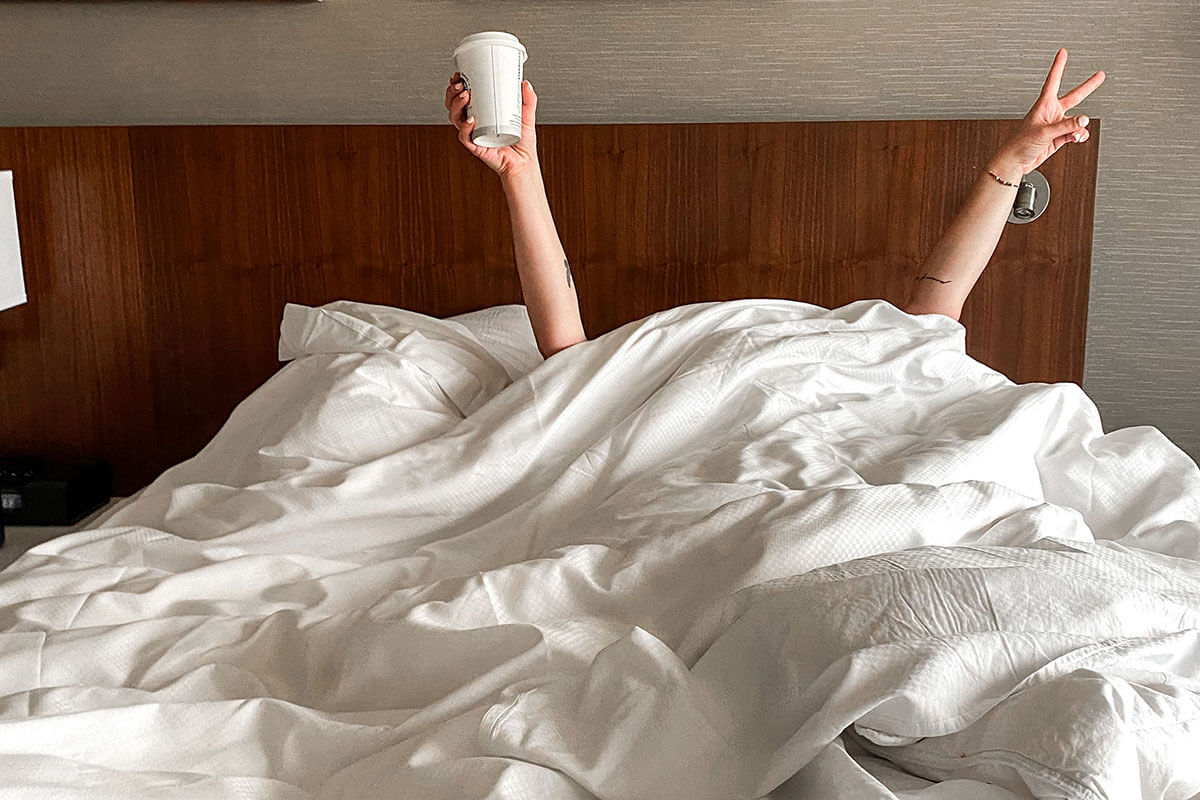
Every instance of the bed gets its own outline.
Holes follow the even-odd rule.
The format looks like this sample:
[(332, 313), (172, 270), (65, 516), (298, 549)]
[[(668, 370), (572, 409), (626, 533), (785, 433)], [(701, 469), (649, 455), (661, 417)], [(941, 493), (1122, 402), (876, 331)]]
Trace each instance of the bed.
[[(414, 304), (338, 300), (282, 303), (272, 321), (275, 355), (283, 364), (235, 406), (197, 454), (172, 465), (85, 531), (36, 546), (0, 575), (0, 773), (13, 795), (50, 797), (481, 798), (976, 798), (1192, 798), (1200, 787), (1200, 469), (1153, 427), (1103, 432), (1095, 407), (1075, 382), (1020, 381), (968, 354), (968, 332), (986, 342), (989, 321), (907, 315), (883, 294), (833, 305), (762, 296), (682, 302), (592, 330), (593, 339), (542, 361), (522, 306), (502, 302), (440, 315)], [(211, 259), (211, 242), (193, 233), (192, 245)]]

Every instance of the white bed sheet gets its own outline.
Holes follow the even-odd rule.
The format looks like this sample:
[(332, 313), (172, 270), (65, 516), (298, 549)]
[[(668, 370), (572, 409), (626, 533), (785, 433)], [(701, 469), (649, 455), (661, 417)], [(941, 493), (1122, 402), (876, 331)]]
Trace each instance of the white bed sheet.
[(280, 356), (296, 359), (240, 405), (211, 444), (102, 519), (99, 527), (36, 547), (0, 575), (0, 795), (67, 797), (473, 798), (852, 797), (856, 798), (1191, 797), (1199, 792), (1200, 712), (1200, 470), (1152, 427), (1102, 433), (1094, 406), (1073, 384), (1017, 386), (964, 355), (962, 326), (938, 316), (912, 317), (879, 300), (833, 309), (762, 299), (683, 307), (655, 315), (540, 362), (521, 309), (506, 306), (447, 321), (355, 302), (286, 309)]

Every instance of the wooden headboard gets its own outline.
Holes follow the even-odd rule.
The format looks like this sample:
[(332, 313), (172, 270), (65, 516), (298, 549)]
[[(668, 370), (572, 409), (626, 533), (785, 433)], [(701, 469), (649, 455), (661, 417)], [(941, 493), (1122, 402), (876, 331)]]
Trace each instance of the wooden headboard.
[[(275, 343), (284, 302), (318, 304), (341, 298), (396, 305), (439, 316), (520, 300), (506, 208), (495, 176), (462, 149), (449, 126), (324, 126), (0, 128), (0, 169), (13, 169), (29, 304), (0, 314), (0, 452), (69, 459), (105, 457), (115, 466), (118, 493), (128, 494), (205, 444), (236, 404), (278, 368)], [(590, 337), (674, 304), (747, 297), (783, 297), (832, 306), (874, 296), (903, 304), (922, 260), (951, 219), (984, 161), (1017, 123), (1007, 120), (540, 126), (539, 146), (549, 199), (580, 290), (585, 326)], [(971, 354), (1017, 381), (1079, 381), (1082, 377), (1099, 121), (1093, 120), (1089, 142), (1065, 149), (1041, 168), (1053, 187), (1050, 209), (1032, 225), (1011, 225), (963, 314)]]

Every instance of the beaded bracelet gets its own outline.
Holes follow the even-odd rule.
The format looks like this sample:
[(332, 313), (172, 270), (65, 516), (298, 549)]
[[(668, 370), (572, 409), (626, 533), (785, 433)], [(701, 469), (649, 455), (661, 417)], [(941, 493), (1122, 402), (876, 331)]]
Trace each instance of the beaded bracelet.
[(987, 170), (988, 174), (992, 177), (998, 182), (1006, 186), (1015, 188), (1019, 188), (1019, 184), (1006, 181), (989, 169)]

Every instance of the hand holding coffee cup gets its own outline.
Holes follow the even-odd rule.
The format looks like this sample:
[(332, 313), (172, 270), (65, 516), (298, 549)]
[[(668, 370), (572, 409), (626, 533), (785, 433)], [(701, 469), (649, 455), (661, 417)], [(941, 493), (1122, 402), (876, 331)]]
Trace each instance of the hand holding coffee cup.
[(498, 31), (487, 31), (466, 36), (455, 48), (454, 61), (458, 68), (447, 91), (446, 104), (452, 124), (458, 129), (460, 141), (474, 154), (502, 175), (526, 166), (526, 162), (537, 159), (534, 135), (534, 112), (537, 100), (530, 83), (523, 80), (523, 64), (527, 57), (526, 50), (514, 35)]
[(503, 177), (518, 174), (525, 170), (537, 167), (535, 120), (537, 97), (529, 81), (522, 81), (521, 87), (523, 102), (520, 139), (516, 144), (498, 147), (479, 146), (471, 138), (472, 131), (476, 129), (477, 119), (467, 116), (467, 108), (470, 101), (470, 90), (465, 89), (459, 73), (455, 73), (446, 92), (446, 107), (449, 112), (449, 119), (458, 131), (458, 137), (466, 149)]

